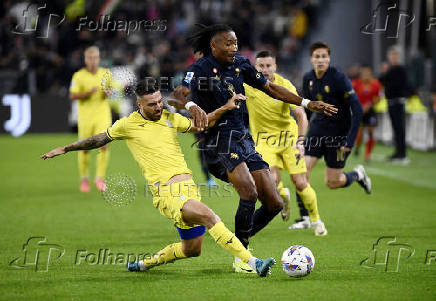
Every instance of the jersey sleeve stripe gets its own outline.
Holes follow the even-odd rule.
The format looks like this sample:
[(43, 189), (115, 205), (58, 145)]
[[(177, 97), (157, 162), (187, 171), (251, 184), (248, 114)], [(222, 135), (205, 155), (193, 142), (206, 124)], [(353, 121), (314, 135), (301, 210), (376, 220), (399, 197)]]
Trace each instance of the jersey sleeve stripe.
[(189, 131), (192, 127), (192, 121), (193, 120), (189, 119), (190, 124), (189, 124), (188, 128), (184, 131), (181, 133), (185, 133)]
[(106, 133), (107, 137), (111, 140), (114, 140), (110, 134), (109, 131), (109, 127), (106, 131)]

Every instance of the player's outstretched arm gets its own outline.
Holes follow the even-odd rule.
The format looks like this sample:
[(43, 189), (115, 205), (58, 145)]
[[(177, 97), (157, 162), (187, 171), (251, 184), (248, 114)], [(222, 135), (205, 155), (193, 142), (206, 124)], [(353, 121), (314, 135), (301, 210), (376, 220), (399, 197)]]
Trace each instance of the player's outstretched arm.
[[(242, 94), (235, 94), (233, 97), (228, 100), (226, 104), (215, 110), (207, 115), (209, 123), (208, 124), (208, 128), (214, 126), (217, 120), (219, 120), (223, 114), (230, 110), (239, 109), (241, 100), (245, 100), (248, 98)], [(200, 132), (203, 131), (194, 126), (193, 126), (190, 131), (191, 132)]]
[(287, 89), (279, 85), (277, 85), (269, 81), (263, 86), (263, 91), (270, 96), (276, 99), (282, 100), (284, 102), (292, 104), (299, 105), (306, 107), (310, 110), (314, 112), (321, 112), (329, 116), (337, 113), (337, 108), (330, 104), (325, 103), (321, 101), (310, 101), (303, 98), (291, 92)]
[(186, 108), (190, 113), (193, 118), (194, 122), (194, 126), (202, 130), (208, 127), (208, 119), (206, 113), (197, 105), (191, 101), (190, 101), (188, 97), (191, 93), (189, 88), (182, 86), (177, 86), (167, 99), (168, 103), (174, 106), (178, 109), (182, 109)]
[(81, 140), (75, 142), (71, 144), (61, 147), (56, 148), (45, 154), (41, 155), (41, 159), (53, 158), (53, 157), (64, 154), (71, 151), (88, 150), (102, 147), (103, 146), (112, 141), (105, 133), (103, 133)]

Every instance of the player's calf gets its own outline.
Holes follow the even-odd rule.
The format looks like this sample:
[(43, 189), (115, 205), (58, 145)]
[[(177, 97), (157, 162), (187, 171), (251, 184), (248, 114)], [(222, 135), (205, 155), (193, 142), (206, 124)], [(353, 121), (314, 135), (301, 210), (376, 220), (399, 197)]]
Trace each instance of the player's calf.
[(182, 240), (182, 250), (186, 257), (198, 257), (201, 255), (202, 247), (202, 243), (204, 235), (188, 240)]

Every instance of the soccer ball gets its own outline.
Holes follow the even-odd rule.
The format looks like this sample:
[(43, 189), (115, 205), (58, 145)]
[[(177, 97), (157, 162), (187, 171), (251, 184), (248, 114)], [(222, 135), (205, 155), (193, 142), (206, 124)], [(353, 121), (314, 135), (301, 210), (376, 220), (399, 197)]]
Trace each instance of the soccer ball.
[(284, 251), (281, 259), (282, 267), (284, 271), (288, 276), (295, 277), (302, 277), (306, 276), (311, 273), (314, 267), (315, 263), (315, 259), (311, 251), (307, 248), (303, 246), (299, 245), (293, 245)]

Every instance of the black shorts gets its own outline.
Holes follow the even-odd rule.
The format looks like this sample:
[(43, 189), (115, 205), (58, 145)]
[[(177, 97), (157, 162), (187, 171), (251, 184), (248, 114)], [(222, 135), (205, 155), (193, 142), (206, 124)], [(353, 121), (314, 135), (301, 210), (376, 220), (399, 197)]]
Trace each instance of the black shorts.
[(209, 150), (203, 150), (205, 161), (206, 167), (208, 170), (210, 174), (211, 174), (215, 177), (223, 181), (229, 183), (227, 174), (226, 169), (214, 152)]
[(227, 172), (232, 172), (236, 166), (243, 162), (245, 162), (249, 170), (252, 171), (263, 169), (269, 169), (269, 165), (263, 160), (261, 155), (255, 150), (254, 142), (250, 134), (246, 133), (246, 134), (232, 132), (232, 135), (221, 135), (211, 143), (212, 142), (207, 143), (205, 155), (209, 172), (216, 177), (228, 183)]
[(341, 153), (340, 148), (341, 146), (345, 145), (346, 139), (346, 135), (327, 136), (325, 135), (317, 135), (309, 132), (308, 136), (306, 137), (305, 144), (305, 155), (319, 158), (323, 157), (327, 167), (332, 168), (344, 168), (345, 164), (350, 152)]
[(369, 111), (364, 114), (363, 113), (362, 121), (362, 125), (365, 126), (376, 126), (377, 122), (376, 116), (375, 112), (371, 109)]

